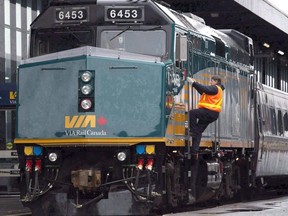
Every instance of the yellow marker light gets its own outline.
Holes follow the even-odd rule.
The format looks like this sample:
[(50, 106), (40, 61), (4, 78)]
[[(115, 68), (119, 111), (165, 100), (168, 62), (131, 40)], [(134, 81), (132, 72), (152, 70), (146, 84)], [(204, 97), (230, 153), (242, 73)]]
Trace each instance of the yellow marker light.
[(146, 153), (149, 154), (154, 154), (155, 152), (155, 146), (153, 145), (147, 145), (146, 148)]
[(24, 147), (24, 154), (27, 156), (33, 155), (33, 147), (29, 146), (25, 146), (27, 147)]

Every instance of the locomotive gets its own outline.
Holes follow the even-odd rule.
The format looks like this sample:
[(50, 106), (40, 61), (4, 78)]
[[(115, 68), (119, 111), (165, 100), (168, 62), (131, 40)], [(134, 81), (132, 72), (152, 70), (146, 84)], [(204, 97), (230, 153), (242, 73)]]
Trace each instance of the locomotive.
[[(20, 197), (23, 204), (31, 209), (33, 215), (149, 215), (167, 208), (171, 209), (212, 199), (249, 198), (255, 190), (265, 188), (286, 188), (288, 169), (287, 165), (288, 115), (288, 94), (269, 87), (256, 81), (253, 69), (253, 40), (236, 30), (216, 30), (206, 25), (204, 20), (190, 13), (182, 13), (172, 10), (166, 3), (147, 0), (53, 0), (47, 9), (41, 13), (31, 25), (30, 57), (20, 64), (18, 72), (17, 121), (15, 142), (19, 159), (21, 192)], [(218, 120), (210, 125), (203, 134), (199, 153), (191, 153), (191, 136), (189, 128), (189, 110), (196, 108), (199, 96), (186, 81), (187, 75), (207, 85), (212, 75), (221, 75), (225, 87), (222, 111)]]

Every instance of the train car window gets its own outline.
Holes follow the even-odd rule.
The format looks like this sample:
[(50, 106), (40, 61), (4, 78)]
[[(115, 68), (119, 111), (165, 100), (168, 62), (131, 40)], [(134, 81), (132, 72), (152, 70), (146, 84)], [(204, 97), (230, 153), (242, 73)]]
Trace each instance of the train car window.
[(269, 108), (264, 104), (261, 104), (262, 114), (262, 118), (263, 132), (268, 133), (266, 132), (270, 132), (271, 124), (272, 124), (269, 118), (270, 116), (269, 112)]
[(91, 31), (75, 30), (55, 31), (50, 29), (50, 31), (40, 31), (36, 33), (35, 38), (35, 46), (36, 46), (33, 54), (31, 55), (34, 56), (40, 55), (57, 52), (88, 45), (93, 45), (93, 39), (92, 41), (93, 36)]
[(282, 114), (281, 110), (278, 110), (277, 117), (278, 122), (277, 120), (278, 124), (278, 134), (279, 136), (283, 136), (284, 135), (284, 131), (282, 119)]
[(259, 130), (262, 134), (263, 131), (262, 126), (263, 125), (265, 124), (265, 120), (264, 122), (262, 115), (263, 116), (260, 105), (258, 103), (257, 107), (258, 111), (259, 125)]
[(286, 111), (283, 117), (284, 123), (284, 136), (287, 137), (288, 137), (288, 115)]
[(166, 53), (166, 35), (165, 31), (161, 30), (145, 31), (134, 31), (130, 30), (124, 31), (109, 30), (101, 31), (101, 47), (104, 48), (123, 51), (142, 54), (157, 56), (164, 56)]
[(277, 135), (277, 128), (276, 115), (275, 110), (274, 108), (270, 108), (271, 123), (271, 133), (275, 135)]

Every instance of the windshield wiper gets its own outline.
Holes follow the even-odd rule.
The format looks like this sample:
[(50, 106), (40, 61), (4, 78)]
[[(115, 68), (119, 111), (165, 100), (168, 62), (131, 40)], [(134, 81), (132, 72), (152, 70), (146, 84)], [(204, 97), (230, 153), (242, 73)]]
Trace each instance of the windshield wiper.
[(77, 40), (80, 45), (82, 42), (79, 38), (80, 37), (76, 37), (78, 36), (68, 28), (70, 27), (65, 28), (65, 30), (66, 30)]
[(145, 31), (151, 31), (155, 30), (162, 29), (162, 26), (158, 26), (148, 29), (142, 30)]
[(125, 29), (110, 39), (110, 41), (111, 41), (125, 32), (131, 28), (131, 26), (127, 26), (129, 27)]
[[(131, 28), (131, 26), (129, 26), (129, 27), (125, 29), (121, 32), (116, 35), (109, 40), (111, 41), (125, 32)], [(162, 29), (162, 26), (157, 26), (149, 29), (145, 29), (142, 31), (151, 31), (159, 29)]]

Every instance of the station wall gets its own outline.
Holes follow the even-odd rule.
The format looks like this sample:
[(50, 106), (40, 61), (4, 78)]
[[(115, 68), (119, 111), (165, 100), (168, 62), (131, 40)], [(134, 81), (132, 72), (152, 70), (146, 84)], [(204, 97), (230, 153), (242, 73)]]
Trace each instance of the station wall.
[[(28, 54), (28, 50), (30, 25), (40, 12), (43, 4), (41, 0), (1, 0), (0, 3), (0, 89), (5, 88), (5, 84), (16, 84), (17, 80), (17, 67), (22, 59), (27, 58)], [(11, 148), (11, 142), (13, 142), (14, 136), (14, 127), (15, 111), (12, 109), (7, 109), (0, 106), (0, 150)], [(1, 97), (0, 100), (4, 100)]]

